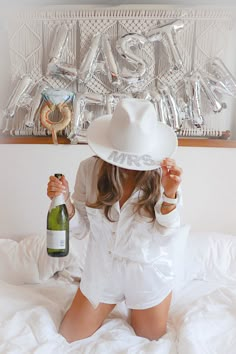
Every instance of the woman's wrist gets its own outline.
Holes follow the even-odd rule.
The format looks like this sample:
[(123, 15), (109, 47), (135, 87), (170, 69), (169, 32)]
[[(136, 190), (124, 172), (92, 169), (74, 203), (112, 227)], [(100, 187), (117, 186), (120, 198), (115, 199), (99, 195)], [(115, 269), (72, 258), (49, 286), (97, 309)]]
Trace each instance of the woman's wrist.
[(163, 196), (164, 196), (171, 199), (176, 199), (177, 197), (177, 192), (169, 192), (171, 193), (164, 191)]
[(164, 192), (162, 198), (161, 213), (163, 214), (167, 214), (174, 210), (176, 208), (177, 200), (177, 193), (168, 193)]
[(70, 201), (70, 195), (71, 195), (69, 191), (67, 197), (65, 197), (65, 204), (69, 203), (67, 202)]
[(169, 203), (163, 202), (161, 206), (161, 214), (165, 215), (166, 214), (170, 213), (172, 211), (176, 208), (176, 205), (175, 204), (171, 204)]
[(162, 196), (163, 203), (164, 202), (168, 204), (171, 204), (176, 205), (177, 203), (177, 193), (175, 193), (167, 194), (165, 191)]

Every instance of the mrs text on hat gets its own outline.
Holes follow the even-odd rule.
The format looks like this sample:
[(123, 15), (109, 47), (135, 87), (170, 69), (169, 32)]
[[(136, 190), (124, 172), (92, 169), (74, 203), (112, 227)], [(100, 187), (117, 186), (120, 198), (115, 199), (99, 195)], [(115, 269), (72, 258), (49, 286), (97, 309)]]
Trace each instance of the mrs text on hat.
[(144, 165), (147, 166), (151, 166), (155, 165), (156, 167), (157, 162), (152, 159), (150, 155), (146, 154), (141, 155), (124, 153), (125, 152), (120, 152), (116, 150), (113, 150), (108, 157), (108, 160), (112, 163), (123, 165), (128, 165), (129, 167), (133, 167), (135, 166), (139, 168)]

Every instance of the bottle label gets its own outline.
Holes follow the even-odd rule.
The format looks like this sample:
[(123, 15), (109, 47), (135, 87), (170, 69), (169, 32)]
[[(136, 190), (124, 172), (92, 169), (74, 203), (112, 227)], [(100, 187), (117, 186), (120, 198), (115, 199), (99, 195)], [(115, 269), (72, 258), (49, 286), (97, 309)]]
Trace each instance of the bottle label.
[(66, 249), (66, 231), (64, 230), (60, 231), (52, 230), (47, 230), (47, 248), (54, 249)]

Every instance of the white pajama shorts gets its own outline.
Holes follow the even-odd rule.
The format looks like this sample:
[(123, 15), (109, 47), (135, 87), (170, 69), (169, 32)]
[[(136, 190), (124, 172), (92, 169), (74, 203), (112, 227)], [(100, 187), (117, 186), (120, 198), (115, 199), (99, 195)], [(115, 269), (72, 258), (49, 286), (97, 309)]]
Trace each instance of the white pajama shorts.
[[(153, 307), (159, 304), (169, 295), (172, 290), (173, 284), (173, 274), (166, 270), (166, 266), (158, 263), (158, 261), (150, 264), (136, 262), (123, 258), (114, 256), (112, 260), (112, 269), (107, 269), (106, 273), (101, 275), (102, 277), (99, 281), (97, 278), (97, 271), (96, 274), (95, 284), (98, 281), (103, 283), (101, 294), (99, 294), (99, 303), (116, 304), (125, 301), (128, 308), (133, 309), (145, 309)], [(86, 275), (81, 278), (80, 288), (82, 292), (87, 298), (89, 300), (93, 298), (92, 292), (96, 291), (96, 287), (91, 286), (93, 280), (90, 273), (89, 279)]]

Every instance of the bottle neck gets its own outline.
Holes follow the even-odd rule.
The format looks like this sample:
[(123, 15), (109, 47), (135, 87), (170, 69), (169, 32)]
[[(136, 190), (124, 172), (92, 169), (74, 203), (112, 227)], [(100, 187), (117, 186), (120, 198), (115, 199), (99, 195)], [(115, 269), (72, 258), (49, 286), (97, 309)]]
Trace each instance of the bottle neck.
[(51, 202), (50, 209), (50, 210), (58, 206), (65, 204), (65, 201), (64, 196), (65, 195), (61, 194), (60, 195), (53, 198)]

